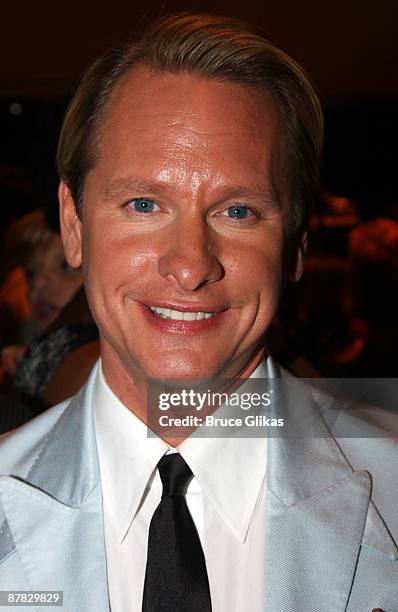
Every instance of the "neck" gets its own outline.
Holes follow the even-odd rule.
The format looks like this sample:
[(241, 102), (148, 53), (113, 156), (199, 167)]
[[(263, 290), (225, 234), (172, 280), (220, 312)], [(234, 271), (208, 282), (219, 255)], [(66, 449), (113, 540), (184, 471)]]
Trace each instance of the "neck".
[[(104, 350), (101, 345), (102, 369), (106, 382), (121, 402), (139, 419), (157, 435), (172, 447), (178, 447), (198, 427), (193, 425), (185, 428), (178, 427), (179, 436), (169, 435), (162, 430), (156, 431), (156, 427), (148, 423), (148, 413), (150, 409), (148, 405), (147, 386), (147, 379), (141, 373), (128, 370), (113, 350), (108, 347)], [(218, 382), (212, 390), (225, 393), (231, 392), (237, 388), (240, 380), (249, 378), (264, 358), (265, 348), (261, 347), (248, 361), (227, 380), (219, 378)], [(205, 407), (204, 414), (211, 414), (216, 409), (211, 407)], [(158, 407), (153, 408), (157, 415)], [(181, 418), (181, 408), (179, 414)]]

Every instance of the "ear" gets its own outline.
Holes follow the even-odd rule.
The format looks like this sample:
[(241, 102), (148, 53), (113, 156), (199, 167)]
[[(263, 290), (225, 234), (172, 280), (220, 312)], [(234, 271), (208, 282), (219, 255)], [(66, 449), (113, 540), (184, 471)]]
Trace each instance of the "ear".
[(290, 276), (290, 280), (295, 282), (299, 281), (303, 273), (304, 267), (304, 257), (306, 252), (308, 241), (308, 233), (304, 232), (299, 242), (295, 255), (293, 262), (292, 269)]
[(74, 200), (68, 187), (65, 182), (61, 180), (59, 187), (58, 193), (61, 236), (64, 249), (65, 257), (69, 265), (73, 268), (80, 268), (82, 261), (82, 234), (83, 228), (82, 223), (77, 214)]

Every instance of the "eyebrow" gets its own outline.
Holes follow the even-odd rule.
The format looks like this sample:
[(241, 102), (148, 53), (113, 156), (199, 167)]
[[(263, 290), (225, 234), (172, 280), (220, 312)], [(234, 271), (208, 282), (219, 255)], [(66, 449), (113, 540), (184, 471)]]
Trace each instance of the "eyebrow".
[(274, 187), (274, 184), (269, 187), (258, 185), (252, 188), (240, 186), (230, 186), (220, 190), (221, 197), (227, 199), (252, 198), (264, 200), (269, 204), (272, 204), (277, 207), (281, 206), (277, 191)]
[(127, 177), (121, 179), (115, 180), (104, 187), (103, 192), (106, 199), (111, 199), (126, 196), (131, 196), (133, 191), (152, 193), (165, 190), (161, 182), (146, 182), (134, 177)]
[[(103, 192), (105, 198), (110, 200), (116, 198), (131, 197), (135, 191), (142, 194), (170, 193), (174, 187), (159, 181), (146, 182), (141, 179), (130, 176), (124, 178), (118, 179), (110, 183), (104, 187)], [(217, 190), (217, 199), (251, 198), (263, 200), (277, 208), (281, 208), (281, 204), (278, 192), (274, 185), (268, 186), (259, 184), (252, 187), (237, 185), (232, 185), (223, 187)]]

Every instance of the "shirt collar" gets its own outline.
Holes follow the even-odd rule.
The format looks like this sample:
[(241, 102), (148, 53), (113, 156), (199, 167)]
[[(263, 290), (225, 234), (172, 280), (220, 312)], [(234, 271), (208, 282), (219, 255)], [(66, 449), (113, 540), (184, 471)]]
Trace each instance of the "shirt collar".
[[(118, 540), (122, 542), (137, 513), (146, 488), (149, 484), (159, 460), (171, 447), (159, 437), (147, 437), (147, 426), (123, 405), (107, 384), (100, 365), (94, 388), (95, 423), (104, 502), (110, 519), (115, 529)], [(266, 472), (267, 438), (257, 438), (196, 438), (192, 436), (182, 442), (178, 448), (202, 488), (204, 494), (219, 516), (240, 542), (245, 540), (250, 523)], [(250, 378), (273, 377), (268, 358), (257, 367)]]
[(138, 510), (146, 488), (160, 459), (170, 448), (168, 444), (158, 437), (147, 437), (147, 428), (117, 397), (110, 388), (105, 379), (100, 365), (94, 388), (95, 418), (96, 433), (104, 503), (111, 522), (116, 531), (116, 535), (120, 543), (124, 538)]

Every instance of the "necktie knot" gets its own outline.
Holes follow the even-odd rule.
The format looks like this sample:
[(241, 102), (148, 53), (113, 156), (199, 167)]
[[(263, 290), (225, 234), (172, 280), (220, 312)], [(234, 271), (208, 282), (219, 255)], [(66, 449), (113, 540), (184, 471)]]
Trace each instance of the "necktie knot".
[(192, 472), (187, 464), (179, 453), (172, 453), (174, 454), (164, 455), (159, 462), (158, 467), (163, 486), (162, 499), (171, 496), (181, 496), (185, 495), (189, 483), (193, 476)]

